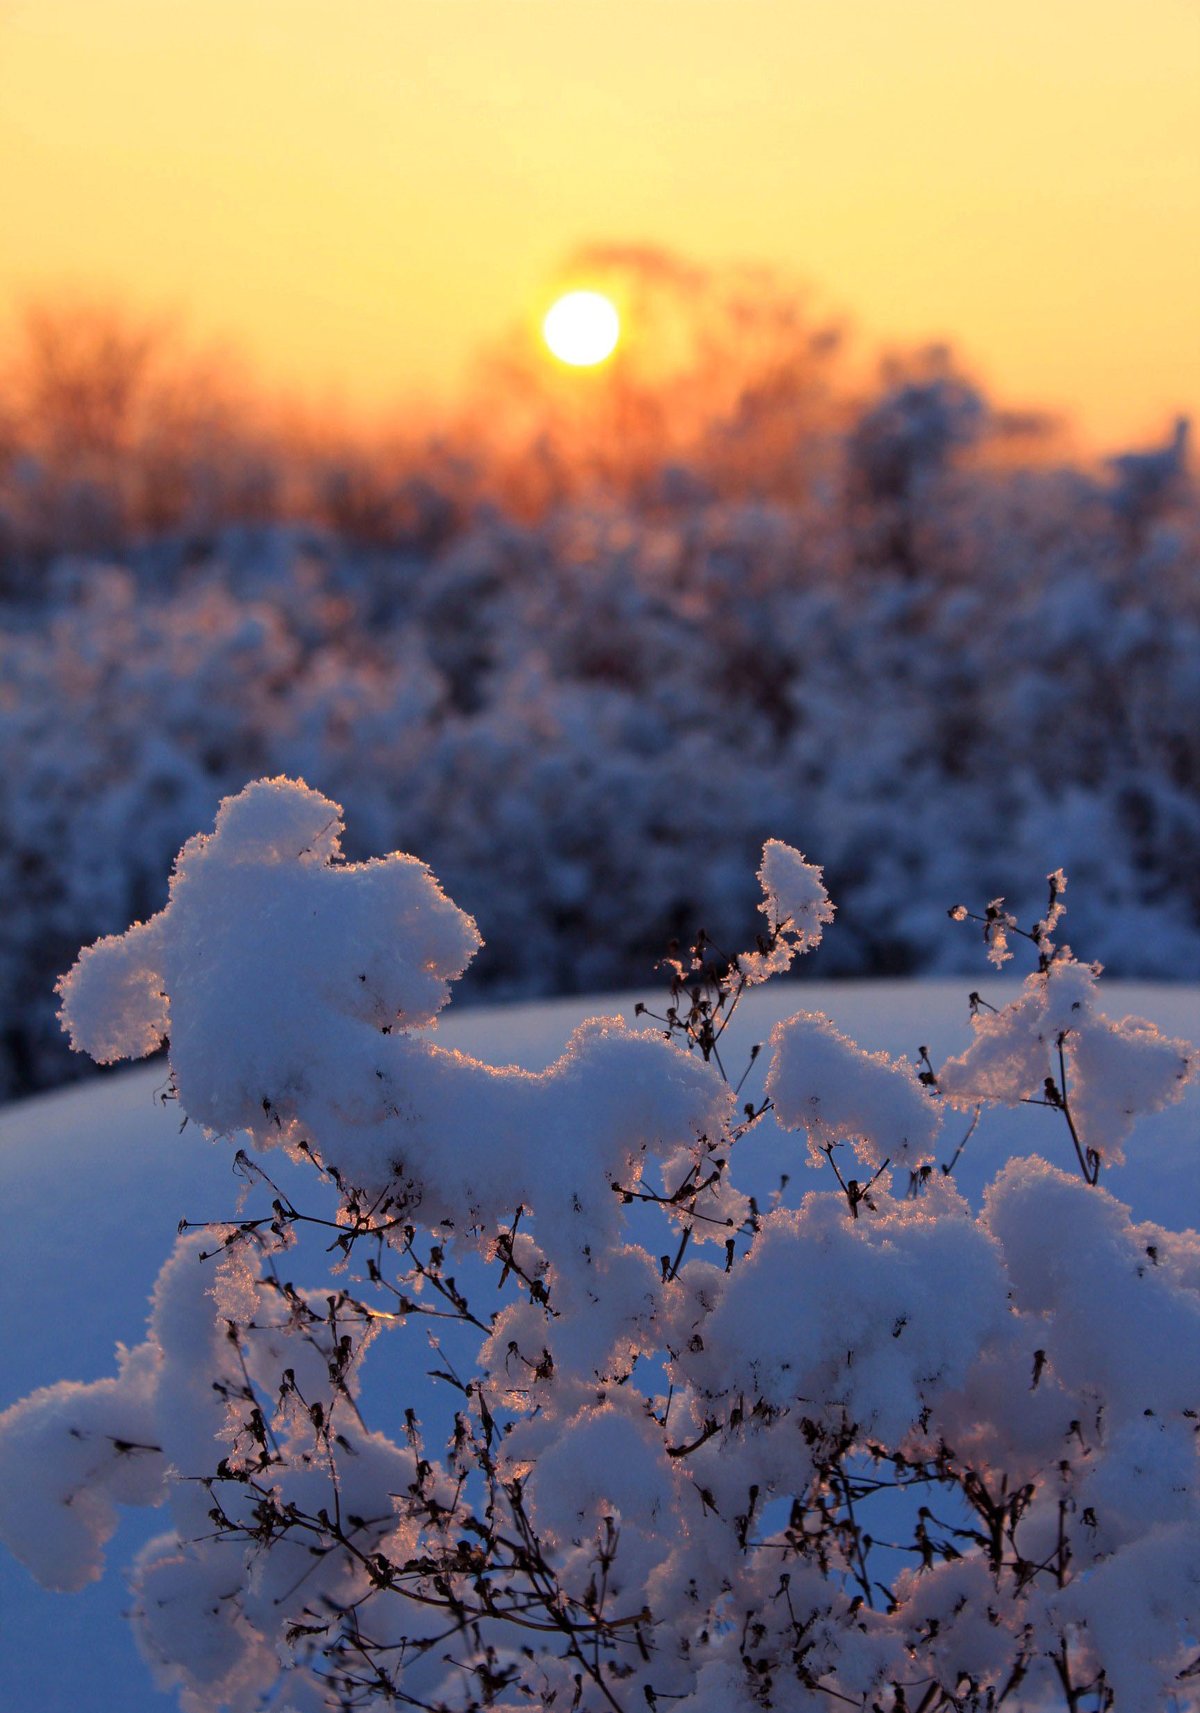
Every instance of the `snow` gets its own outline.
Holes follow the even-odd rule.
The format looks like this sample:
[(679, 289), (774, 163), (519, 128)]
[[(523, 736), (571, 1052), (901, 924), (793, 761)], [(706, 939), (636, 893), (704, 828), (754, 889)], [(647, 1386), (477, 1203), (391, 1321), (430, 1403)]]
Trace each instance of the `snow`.
[(701, 1063), (617, 1019), (592, 1018), (574, 1031), (560, 1059), (542, 1073), (502, 1072), (412, 1031), (430, 1027), (480, 940), (475, 924), (450, 902), (424, 865), (400, 853), (363, 865), (340, 861), (340, 807), (300, 783), (259, 782), (221, 805), (214, 832), (188, 841), (175, 866), (168, 905), (151, 921), (87, 949), (61, 985), (64, 1023), (78, 1047), (104, 1056), (142, 1056), (170, 1032), (173, 1080), (182, 1110), (212, 1133), (249, 1131), (261, 1147), (312, 1148), (372, 1199), (396, 1184), (428, 1225), (495, 1224), (518, 1205), (537, 1209), (540, 1242), (571, 1225), (573, 1252), (604, 1249), (617, 1220), (611, 1183), (638, 1179), (646, 1155), (668, 1157), (700, 1134), (718, 1134), (732, 1101)]
[(738, 960), (739, 971), (749, 984), (760, 982), (789, 968), (795, 956), (815, 949), (821, 942), (824, 926), (832, 921), (836, 913), (823, 884), (821, 867), (807, 863), (801, 854), (777, 838), (765, 841), (758, 878), (765, 897), (758, 907), (767, 918), (772, 935), (756, 952), (742, 954)]
[[(759, 873), (770, 930), (752, 963), (696, 945), (665, 965), (678, 1006), (582, 1021), (545, 1069), (494, 1065), (435, 1039), (439, 1016), (480, 939), (425, 865), (403, 854), (347, 863), (340, 806), (301, 781), (253, 782), (181, 849), (161, 912), (85, 950), (59, 985), (66, 1028), (101, 1057), (144, 1055), (169, 1038), (168, 1095), (208, 1139), (226, 1139), (241, 1186), (233, 1210), (181, 1226), (155, 1282), (142, 1341), (119, 1349), (115, 1376), (43, 1386), (0, 1414), (0, 1538), (48, 1588), (76, 1591), (101, 1577), (120, 1503), (164, 1512), (162, 1531), (138, 1553), (131, 1581), (133, 1634), (158, 1686), (178, 1690), (183, 1713), (319, 1704), (324, 1672), (431, 1705), (479, 1706), (472, 1683), (552, 1704), (574, 1684), (585, 1713), (633, 1695), (705, 1705), (719, 1683), (734, 1707), (802, 1704), (821, 1692), (903, 1706), (902, 1682), (960, 1697), (963, 1663), (938, 1642), (963, 1605), (954, 1577), (938, 1581), (947, 1606), (912, 1629), (930, 1590), (901, 1570), (982, 1558), (1008, 1650), (979, 1692), (994, 1697), (1016, 1673), (1032, 1713), (1056, 1683), (1094, 1681), (1113, 1656), (1112, 1591), (1159, 1546), (1172, 1580), (1112, 1669), (1131, 1697), (1191, 1707), (1195, 1567), (1176, 1531), (1200, 1520), (1194, 1425), (1200, 1402), (1200, 1235), (1132, 1215), (1112, 1175), (1131, 1131), (1186, 1097), (1196, 1051), (1143, 1018), (1114, 1022), (1097, 1007), (1099, 972), (1057, 941), (1065, 876), (1054, 873), (1046, 915), (1027, 933), (997, 897), (982, 919), (989, 954), (1026, 940), (1038, 967), (1007, 1002), (969, 995), (973, 1042), (938, 1071), (927, 1041), (905, 1058), (859, 1046), (822, 1012), (791, 1008), (732, 1085), (729, 1025), (745, 992), (814, 948), (832, 913), (819, 875), (795, 849), (768, 843)], [(941, 1145), (943, 1113), (972, 1107), (971, 1129), (999, 1106), (1042, 1121), (1049, 1153), (1005, 1158), (976, 1204)], [(773, 1183), (743, 1174), (771, 1111)], [(792, 1187), (795, 1130), (827, 1187)], [(311, 1177), (295, 1194), (270, 1172), (280, 1154)], [(864, 1184), (838, 1164), (846, 1143), (870, 1176)], [(414, 1387), (422, 1333), (436, 1365)]]
[(955, 1106), (968, 1107), (979, 1101), (997, 1101), (1011, 1105), (1058, 1090), (1064, 1079), (1069, 1084), (1071, 1109), (1081, 1145), (1108, 1163), (1119, 1164), (1123, 1156), (1122, 1145), (1138, 1114), (1159, 1111), (1176, 1097), (1195, 1062), (1195, 1049), (1184, 1039), (1166, 1037), (1151, 1023), (1134, 1015), (1115, 1022), (1096, 1007), (1099, 970), (1067, 958), (1051, 962), (1045, 972), (1027, 977), (1021, 998), (998, 1013), (979, 1007), (975, 1015), (972, 1047), (943, 1066), (938, 1076), (939, 1089)]
[(6, 1482), (0, 1498), (0, 1530), (9, 1545), (45, 1587), (74, 1592), (102, 1575), (103, 1548), (117, 1527), (116, 1505), (155, 1506), (165, 1497), (163, 1448), (155, 1443), (157, 1427), (152, 1404), (156, 1376), (150, 1349), (141, 1345), (133, 1352), (119, 1352), (119, 1375), (85, 1387), (71, 1380), (33, 1393), (13, 1425), (9, 1452), (25, 1479)]
[[(958, 1217), (915, 1217), (905, 1202), (876, 1218), (847, 1221), (835, 1198), (810, 1195), (798, 1211), (776, 1210), (767, 1216), (744, 1265), (724, 1281), (712, 1281), (717, 1303), (703, 1321), (702, 1347), (694, 1354), (685, 1341), (672, 1370), (678, 1384), (691, 1384), (706, 1400), (744, 1398), (747, 1411), (759, 1402), (780, 1413), (797, 1397), (807, 1400), (806, 1413), (832, 1426), (844, 1415), (887, 1443), (897, 1443), (941, 1390), (959, 1386), (976, 1352), (997, 1334), (1004, 1294), (1001, 1258), (995, 1246), (963, 1207)], [(759, 1447), (740, 1459), (713, 1456), (729, 1470), (728, 1479), (757, 1481), (766, 1490), (782, 1489), (796, 1468), (779, 1467), (780, 1448), (765, 1434)], [(945, 1281), (954, 1280), (956, 1314), (945, 1314)]]
[[(112, 1339), (141, 1340), (147, 1298), (179, 1217), (226, 1217), (237, 1198), (229, 1145), (180, 1134), (178, 1106), (155, 1098), (165, 1085), (163, 1069), (153, 1066), (0, 1111), (0, 1191), (8, 1215), (6, 1244), (0, 1255), (0, 1294), (7, 1305), (2, 1405), (65, 1376), (87, 1383), (111, 1372)], [(119, 1611), (128, 1602), (116, 1570), (79, 1596), (53, 1596), (41, 1590), (6, 1556), (0, 1560), (0, 1670), (15, 1707), (57, 1713), (145, 1713), (175, 1704), (151, 1686)], [(867, 1050), (912, 1056), (918, 1035), (936, 1063), (969, 1045), (973, 1033), (962, 982), (827, 984), (787, 980), (756, 989), (745, 997), (735, 1027), (743, 1047), (763, 1038), (801, 1006), (826, 1013)], [(1104, 1176), (1115, 1195), (1131, 1203), (1137, 1217), (1177, 1230), (1200, 1222), (1196, 1151), (1200, 1138), (1200, 1097), (1194, 1086), (1182, 1103), (1143, 1123), (1128, 1141), (1126, 1163)], [(555, 1062), (578, 1021), (595, 1007), (576, 1001), (450, 1012), (438, 1026), (438, 1043), (496, 1063), (517, 1062), (535, 1072)], [(1010, 1154), (1043, 1153), (1067, 1165), (1055, 1113), (994, 1107), (982, 1119), (955, 1174), (976, 1206), (984, 1186)], [(1196, 1035), (1200, 998), (1196, 989), (1103, 983), (1108, 1009), (1149, 1017), (1169, 1035)], [(741, 1144), (743, 1178), (768, 1200), (791, 1142), (768, 1118)], [(159, 1513), (129, 1516), (108, 1548), (114, 1565), (127, 1564)], [(1168, 1522), (1180, 1449), (1154, 1460), (1165, 1484), (1154, 1504)], [(1025, 1290), (1045, 1290), (1032, 1269), (1046, 1264), (1047, 1245), (1029, 1242)], [(994, 1004), (1020, 996), (1020, 984), (996, 979), (983, 989)], [(281, 1157), (272, 1173), (282, 1185), (300, 1183), (303, 1173)], [(1121, 1459), (1121, 1468), (1148, 1468), (1145, 1439)], [(605, 1000), (604, 1008), (634, 1022), (633, 1001)], [(1098, 1590), (1115, 1611), (1126, 1595)], [(986, 1652), (988, 1635), (962, 1644)], [(1163, 1266), (1181, 1267), (1163, 1244)], [(1130, 1250), (1130, 1291), (1139, 1283)], [(52, 1225), (47, 1223), (48, 1197), (57, 1203)], [(1121, 1526), (1110, 1503), (1111, 1528)], [(954, 1582), (947, 1565), (936, 1574)], [(930, 1610), (942, 1601), (930, 1590)]]
[[(448, 900), (423, 863), (398, 853), (378, 862), (333, 866), (341, 824), (339, 806), (289, 780), (261, 781), (222, 804), (213, 834), (193, 837), (180, 853), (171, 882), (170, 902), (156, 919), (89, 947), (62, 986), (64, 1024), (75, 1046), (103, 1063), (149, 1054), (170, 1034), (176, 1083), (185, 1112), (220, 1133), (250, 1124), (286, 1085), (294, 1102), (323, 1057), (312, 1035), (338, 1029), (338, 1039), (324, 1049), (332, 1057), (367, 1030), (374, 1039), (384, 1021), (400, 1029), (430, 1024), (481, 941), (474, 923)], [(285, 1039), (289, 1058), (281, 1068), (275, 1061)]]
[[(1006, 468), (975, 453), (979, 397), (945, 374), (891, 385), (835, 426), (808, 429), (786, 480), (758, 489), (754, 451), (743, 446), (739, 479), (715, 482), (690, 465), (687, 496), (670, 499), (662, 463), (606, 493), (572, 491), (520, 521), (442, 474), (425, 499), (446, 527), (363, 542), (352, 529), (226, 527), (122, 546), (113, 556), (5, 568), (14, 543), (0, 493), (0, 892), (23, 903), (0, 918), (0, 1091), (26, 1091), (75, 1073), (54, 1016), (53, 983), (84, 945), (162, 907), (171, 858), (226, 794), (257, 774), (298, 774), (348, 809), (352, 858), (397, 848), (418, 853), (489, 941), (468, 978), (478, 999), (611, 990), (640, 983), (672, 934), (703, 925), (716, 945), (745, 945), (764, 841), (785, 841), (819, 864), (841, 917), (818, 951), (821, 975), (977, 971), (976, 926), (949, 923), (947, 908), (1003, 895), (1022, 921), (1041, 908), (1042, 876), (1062, 864), (1072, 876), (1072, 943), (1119, 975), (1191, 980), (1200, 952), (1193, 876), (1200, 850), (1195, 709), (1200, 698), (1196, 499), (1178, 457), (1175, 482), (1131, 501), (1082, 468)], [(411, 496), (383, 487), (383, 515), (410, 512)], [(707, 447), (713, 457), (739, 443), (735, 426)]]
[(775, 1026), (770, 1038), (773, 1057), (765, 1088), (785, 1129), (806, 1132), (811, 1165), (819, 1168), (825, 1164), (824, 1151), (849, 1140), (860, 1163), (875, 1172), (888, 1160), (899, 1166), (917, 1167), (931, 1159), (941, 1124), (941, 1113), (919, 1081), (911, 1063), (862, 1051), (823, 1014), (804, 1011)]
[[(47, 1618), (23, 1581), (6, 1605), (7, 1688), (36, 1708), (155, 1704), (114, 1606), (127, 1600), (143, 1661), (185, 1711), (316, 1713), (321, 1669), (350, 1657), (401, 1673), (416, 1705), (579, 1706), (673, 1703), (697, 1713), (809, 1709), (827, 1694), (895, 1713), (934, 1675), (947, 1701), (994, 1699), (1010, 1672), (1028, 1713), (1057, 1697), (1056, 1672), (1105, 1673), (1122, 1705), (1197, 1713), (1200, 1690), (1178, 1675), (1199, 1642), (1197, 1117), (1194, 991), (1125, 993), (1059, 942), (1069, 869), (1072, 940), (1120, 972), (1196, 977), (1200, 614), (1187, 434), (1098, 471), (1012, 463), (1011, 425), (937, 352), (837, 390), (828, 340), (796, 323), (763, 372), (718, 360), (708, 392), (681, 372), (655, 412), (634, 385), (615, 446), (590, 445), (526, 382), (507, 448), (485, 428), (429, 454), (424, 487), (404, 465), (247, 470), (245, 437), (201, 449), (185, 436), (169, 507), (142, 436), (85, 474), (42, 433), (0, 475), (0, 893), (0, 1089), (31, 1089), (71, 1073), (53, 1009), (57, 986), (72, 1043), (106, 1065), (169, 1047), (170, 1067), (0, 1117), (0, 1172), (8, 1181), (0, 1536), (48, 1588), (76, 1591)], [(455, 1018), (449, 995), (602, 991), (657, 968), (675, 1004)], [(815, 974), (1038, 968), (948, 1011), (932, 988), (850, 992), (781, 978), (802, 952)], [(215, 527), (289, 506), (333, 526)], [(51, 558), (66, 540), (114, 552), (120, 564)], [(172, 516), (179, 538), (134, 541)]]
[(1146, 1410), (1167, 1417), (1194, 1409), (1200, 1357), (1200, 1237), (1148, 1223), (1128, 1225), (1123, 1204), (1108, 1193), (1086, 1195), (1087, 1185), (1035, 1159), (1008, 1163), (985, 1192), (984, 1209), (987, 1229), (1003, 1245), (1014, 1306), (1019, 1313), (1039, 1317), (1048, 1368), (1069, 1389), (1104, 1400), (1107, 1427), (1121, 1430), (1143, 1419)]

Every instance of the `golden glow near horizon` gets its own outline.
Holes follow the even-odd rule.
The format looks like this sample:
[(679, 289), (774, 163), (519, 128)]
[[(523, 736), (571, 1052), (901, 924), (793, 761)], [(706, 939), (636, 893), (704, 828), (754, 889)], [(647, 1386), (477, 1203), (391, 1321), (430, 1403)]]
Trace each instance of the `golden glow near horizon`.
[(557, 299), (545, 316), (542, 329), (546, 345), (559, 360), (573, 367), (592, 367), (605, 361), (615, 349), (620, 333), (620, 322), (616, 308), (605, 295), (591, 290), (574, 290)]
[(1177, 411), (1200, 412), (1200, 10), (1191, 0), (1011, 0), (1001, 9), (945, 0), (862, 0), (837, 8), (816, 0), (360, 0), (352, 9), (301, 0), (5, 0), (0, 7), (0, 318), (21, 299), (71, 288), (154, 311), (179, 311), (196, 337), (229, 337), (271, 381), (359, 409), (454, 393), (476, 353), (534, 319), (565, 258), (592, 240), (651, 244), (703, 262), (761, 261), (813, 283), (828, 306), (853, 318), (861, 348), (947, 339), (1004, 402), (1066, 409), (1099, 445), (1161, 435)]

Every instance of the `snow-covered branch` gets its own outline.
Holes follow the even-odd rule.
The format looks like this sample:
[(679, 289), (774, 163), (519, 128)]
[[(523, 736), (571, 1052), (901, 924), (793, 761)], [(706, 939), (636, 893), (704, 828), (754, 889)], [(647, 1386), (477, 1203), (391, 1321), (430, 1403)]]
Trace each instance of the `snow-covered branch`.
[[(276, 778), (246, 787), (181, 851), (162, 912), (85, 952), (62, 984), (63, 1019), (77, 1045), (105, 1059), (145, 1054), (166, 1037), (180, 1106), (199, 1128), (235, 1140), (249, 1200), (220, 1224), (182, 1230), (156, 1289), (146, 1338), (110, 1380), (45, 1388), (0, 1416), (0, 1534), (43, 1582), (72, 1589), (99, 1575), (117, 1504), (162, 1505), (166, 1526), (136, 1566), (134, 1624), (151, 1669), (194, 1710), (381, 1708), (721, 1712), (854, 1708), (862, 1713), (1199, 1708), (1200, 1598), (1200, 1240), (1138, 1222), (1099, 1183), (1136, 1119), (1180, 1096), (1194, 1052), (1134, 1018), (1112, 1023), (1098, 1009), (1097, 972), (1056, 943), (1064, 877), (1054, 876), (1048, 914), (1027, 933), (1039, 964), (1012, 1005), (979, 1013), (972, 1046), (942, 1068), (864, 1052), (821, 1015), (800, 1012), (773, 1032), (762, 1100), (744, 1100), (728, 1026), (742, 989), (816, 945), (833, 916), (820, 871), (774, 840), (759, 871), (768, 930), (749, 953), (719, 953), (704, 936), (669, 958), (670, 999), (641, 1029), (593, 1019), (544, 1073), (497, 1068), (439, 1046), (431, 1027), (480, 940), (475, 926), (413, 857), (343, 861), (340, 807), (300, 783)], [(1031, 1101), (1056, 1159), (1009, 1161), (973, 1211), (939, 1153), (945, 1110)], [(781, 1126), (780, 1191), (766, 1209), (738, 1188), (739, 1149), (770, 1107)], [(311, 1203), (274, 1184), (273, 1156), (283, 1149), (309, 1172)], [(366, 1419), (363, 1365), (390, 1365), (385, 1407)]]

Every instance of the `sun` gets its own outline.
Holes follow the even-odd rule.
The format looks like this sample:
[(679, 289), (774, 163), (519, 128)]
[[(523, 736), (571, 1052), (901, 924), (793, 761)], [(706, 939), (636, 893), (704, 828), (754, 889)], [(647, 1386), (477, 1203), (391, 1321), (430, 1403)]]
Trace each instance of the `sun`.
[(562, 362), (575, 367), (596, 366), (610, 356), (616, 345), (620, 334), (620, 321), (616, 308), (608, 298), (594, 290), (575, 290), (559, 298), (548, 311), (543, 322), (543, 337), (551, 352)]

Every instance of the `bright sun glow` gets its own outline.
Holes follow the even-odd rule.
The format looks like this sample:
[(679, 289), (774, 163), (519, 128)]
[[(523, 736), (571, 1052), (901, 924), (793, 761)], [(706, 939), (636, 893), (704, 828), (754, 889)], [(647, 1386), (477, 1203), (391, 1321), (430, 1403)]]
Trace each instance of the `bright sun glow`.
[(568, 293), (554, 303), (543, 321), (543, 336), (551, 352), (563, 362), (573, 366), (592, 366), (604, 361), (614, 350), (619, 336), (620, 324), (616, 309), (609, 299), (594, 291), (579, 290)]

